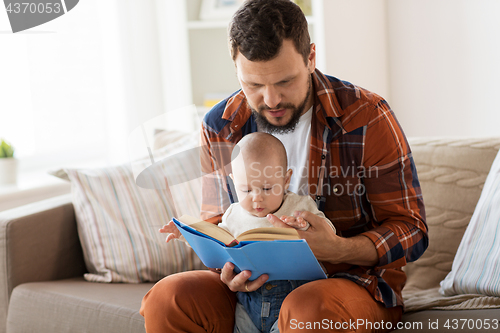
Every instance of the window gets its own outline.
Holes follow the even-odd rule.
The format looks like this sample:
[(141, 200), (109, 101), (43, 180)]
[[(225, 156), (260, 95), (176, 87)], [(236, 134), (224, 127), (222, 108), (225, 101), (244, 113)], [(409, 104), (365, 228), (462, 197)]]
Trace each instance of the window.
[[(164, 83), (165, 73), (169, 73), (165, 66), (179, 67), (179, 62), (172, 61), (174, 45), (162, 39), (165, 35), (178, 33), (173, 21), (182, 19), (175, 12), (179, 6), (167, 6), (164, 2), (127, 0), (87, 0), (81, 2), (73, 9), (57, 19), (23, 32), (12, 34), (6, 12), (0, 9), (0, 43), (2, 51), (0, 55), (0, 135), (16, 147), (16, 157), (21, 160), (21, 171), (25, 171), (72, 166), (79, 166), (93, 162), (100, 164), (127, 163), (128, 159), (127, 139), (130, 133), (144, 122), (164, 113), (167, 98), (172, 105), (172, 96), (184, 94), (186, 83), (179, 84), (177, 76)], [(162, 15), (168, 15), (170, 32), (159, 31), (157, 22), (163, 22)], [(177, 106), (188, 105), (189, 101), (174, 102)]]

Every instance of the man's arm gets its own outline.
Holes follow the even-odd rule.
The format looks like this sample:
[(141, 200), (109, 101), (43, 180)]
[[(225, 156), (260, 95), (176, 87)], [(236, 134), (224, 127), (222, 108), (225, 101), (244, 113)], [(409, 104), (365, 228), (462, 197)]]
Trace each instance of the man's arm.
[(200, 218), (204, 220), (216, 224), (220, 223), (224, 211), (230, 204), (227, 189), (227, 176), (229, 173), (231, 152), (234, 145), (233, 143), (223, 140), (212, 132), (204, 123), (201, 132), (201, 144), (200, 155), (202, 174), (202, 183), (201, 187), (202, 195)]
[(371, 208), (375, 228), (361, 234), (370, 239), (374, 245), (378, 256), (377, 266), (384, 269), (402, 267), (408, 262), (418, 259), (427, 248), (428, 242), (427, 226), (425, 222), (425, 208), (416, 169), (408, 142), (400, 126), (388, 104), (382, 99), (374, 110), (366, 131), (363, 165), (367, 170), (371, 170), (363, 181)]
[[(301, 216), (314, 227), (299, 233), (307, 241), (317, 258), (334, 264), (343, 263), (364, 266), (376, 266), (384, 269), (404, 266), (407, 262), (415, 260), (422, 255), (428, 244), (427, 227), (425, 221), (425, 213), (422, 196), (416, 170), (406, 138), (392, 112), (385, 101), (381, 101), (373, 111), (366, 130), (363, 166), (369, 175), (363, 181), (373, 216), (374, 228), (356, 236), (348, 238), (339, 237), (325, 227), (326, 223), (312, 213)], [(276, 226), (286, 227), (277, 217), (269, 220)], [(300, 229), (300, 218), (293, 222), (287, 225)]]

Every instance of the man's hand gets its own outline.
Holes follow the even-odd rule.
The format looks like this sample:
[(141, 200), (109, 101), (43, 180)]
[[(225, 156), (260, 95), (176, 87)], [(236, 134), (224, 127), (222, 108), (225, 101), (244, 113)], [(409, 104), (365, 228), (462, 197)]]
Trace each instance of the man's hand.
[[(326, 261), (334, 263), (339, 263), (337, 258), (338, 248), (341, 247), (341, 237), (337, 236), (326, 220), (308, 211), (304, 211), (302, 212), (294, 212), (295, 217), (284, 216), (280, 219), (271, 214), (267, 216), (269, 220), (275, 227), (291, 227), (296, 229), (301, 238), (306, 239), (313, 253), (319, 261)], [(308, 223), (310, 226), (304, 232), (299, 229), (306, 227)]]
[(178, 229), (173, 221), (169, 221), (168, 224), (165, 225), (160, 229), (159, 230), (160, 233), (167, 233), (169, 234), (166, 239), (167, 244), (171, 240), (179, 238), (181, 235), (180, 231)]
[(234, 264), (227, 262), (224, 266), (221, 272), (221, 281), (227, 285), (231, 291), (236, 292), (238, 291), (243, 292), (247, 292), (254, 291), (261, 287), (268, 279), (268, 275), (264, 274), (259, 277), (253, 281), (248, 281), (251, 275), (251, 272), (247, 270), (241, 272), (237, 274), (234, 271)]
[[(286, 217), (280, 219), (270, 213), (267, 217), (275, 227), (292, 227), (296, 229), (300, 237), (306, 240), (316, 258), (320, 261), (325, 261), (334, 264), (346, 263), (355, 265), (372, 266), (378, 264), (378, 254), (372, 241), (368, 238), (362, 235), (349, 238), (345, 238), (338, 236), (325, 219), (310, 212), (306, 211), (294, 212), (294, 218)], [(307, 225), (304, 223), (309, 223), (310, 227), (304, 231), (299, 230)]]

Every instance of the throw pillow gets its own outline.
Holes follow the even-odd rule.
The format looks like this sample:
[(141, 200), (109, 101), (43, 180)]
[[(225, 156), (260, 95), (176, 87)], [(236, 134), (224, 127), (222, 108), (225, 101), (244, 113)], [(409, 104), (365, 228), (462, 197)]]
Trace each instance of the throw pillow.
[(453, 262), (452, 270), (441, 283), (440, 293), (447, 296), (462, 294), (481, 294), (491, 296), (500, 296), (500, 153), (498, 153), (493, 163), (474, 213), (462, 239)]
[[(199, 212), (200, 180), (194, 179), (188, 182), (177, 182), (176, 190), (156, 188), (152, 189), (142, 188), (136, 185), (134, 176), (130, 164), (112, 167), (96, 169), (64, 169), (72, 184), (72, 193), (80, 240), (82, 245), (86, 264), (89, 271), (85, 276), (85, 280), (99, 282), (121, 282), (136, 283), (148, 281), (157, 281), (167, 275), (188, 270), (205, 268), (192, 249), (182, 242), (173, 241), (166, 244), (164, 235), (157, 232), (160, 227), (180, 212), (187, 210)], [(188, 150), (196, 146), (198, 137), (193, 135), (175, 142), (175, 150)], [(190, 161), (178, 161), (178, 174), (188, 173), (189, 168), (182, 168), (182, 164)], [(172, 192), (185, 193), (189, 200), (184, 197), (174, 201)], [(169, 152), (171, 147), (165, 146), (162, 152), (155, 152), (156, 158)], [(183, 203), (184, 207), (176, 207), (175, 201)], [(191, 179), (188, 174), (185, 179)]]

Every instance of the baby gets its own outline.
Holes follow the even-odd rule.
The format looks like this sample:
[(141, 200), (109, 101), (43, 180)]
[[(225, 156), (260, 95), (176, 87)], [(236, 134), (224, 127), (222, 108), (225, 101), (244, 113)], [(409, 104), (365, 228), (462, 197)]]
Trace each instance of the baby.
[[(309, 211), (326, 219), (323, 213), (319, 211), (313, 199), (309, 196), (300, 196), (291, 192), (287, 192), (293, 171), (287, 168), (287, 158), (286, 151), (280, 140), (269, 134), (258, 132), (247, 135), (240, 140), (237, 145), (239, 149), (233, 151), (239, 154), (231, 162), (232, 172), (231, 177), (239, 202), (231, 205), (224, 214), (220, 225), (236, 237), (247, 230), (260, 227), (274, 227), (267, 218), (267, 214), (273, 214), (283, 220), (288, 219), (293, 219), (296, 211)], [(264, 332), (277, 331), (277, 321), (281, 305), (286, 295), (294, 289), (309, 281), (270, 281), (260, 288), (252, 292), (237, 292), (238, 302), (235, 315), (236, 327), (242, 328), (254, 324), (259, 331)], [(302, 221), (303, 226), (300, 230), (306, 230), (309, 226), (308, 222)], [(331, 222), (327, 220), (331, 227), (335, 230)]]
[[(245, 136), (238, 143), (233, 151), (233, 155), (237, 154), (231, 161), (232, 172), (230, 176), (234, 184), (233, 190), (237, 195), (239, 202), (232, 204), (226, 211), (219, 226), (227, 230), (236, 237), (240, 234), (248, 230), (260, 227), (273, 227), (267, 216), (271, 213), (285, 222), (295, 218), (296, 212), (309, 211), (325, 219), (335, 231), (334, 226), (317, 207), (313, 199), (309, 196), (300, 196), (291, 192), (287, 192), (293, 171), (287, 168), (287, 158), (286, 151), (281, 141), (268, 133), (257, 132)], [(258, 332), (277, 332), (277, 321), (281, 305), (285, 297), (294, 289), (308, 281), (270, 281), (255, 291), (247, 292), (236, 292), (238, 302), (235, 315), (235, 332), (239, 332), (241, 328), (255, 327), (253, 331)], [(159, 231), (163, 233), (177, 231), (173, 236), (168, 236), (167, 241), (180, 236), (177, 230), (173, 230), (168, 224)], [(298, 217), (302, 230), (307, 230), (309, 223)]]
[[(316, 204), (310, 196), (300, 196), (291, 192), (287, 192), (292, 175), (292, 170), (287, 168), (287, 158), (286, 151), (281, 141), (268, 133), (256, 132), (245, 136), (238, 142), (237, 147), (234, 151), (231, 165), (232, 169), (230, 176), (234, 184), (233, 190), (237, 195), (239, 202), (231, 205), (226, 211), (219, 226), (227, 230), (236, 237), (247, 230), (262, 227), (274, 227), (267, 218), (268, 214), (273, 214), (283, 220), (294, 219), (294, 211), (309, 211), (326, 219), (324, 214), (318, 210)], [(306, 221), (302, 221), (303, 227), (299, 230), (306, 230), (310, 226)]]

